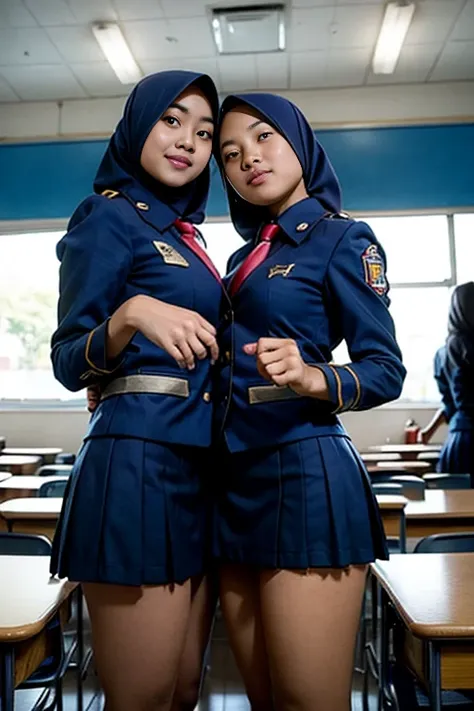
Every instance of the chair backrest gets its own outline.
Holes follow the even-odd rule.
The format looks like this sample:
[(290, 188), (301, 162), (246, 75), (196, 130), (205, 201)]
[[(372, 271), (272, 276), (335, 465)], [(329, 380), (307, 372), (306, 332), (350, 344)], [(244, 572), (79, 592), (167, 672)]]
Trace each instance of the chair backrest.
[(51, 542), (44, 536), (29, 534), (13, 533), (0, 532), (0, 555), (50, 556), (52, 547)]
[(49, 464), (41, 466), (37, 471), (35, 475), (42, 476), (60, 476), (64, 478), (70, 475), (74, 465), (68, 464)]
[(468, 552), (474, 552), (474, 533), (449, 533), (445, 534), (437, 534), (425, 537), (418, 542), (414, 549), (414, 553), (445, 553)]
[(392, 482), (372, 482), (371, 486), (372, 490), (375, 495), (402, 495), (403, 491), (403, 487), (400, 483)]
[(72, 453), (66, 453), (62, 452), (64, 453), (57, 454), (55, 458), (55, 463), (58, 464), (69, 464), (71, 465), (75, 463), (76, 455)]
[(402, 485), (403, 495), (412, 500), (420, 500), (424, 499), (424, 493), (426, 489), (426, 483), (422, 478), (414, 475), (406, 475), (408, 474), (401, 475), (399, 474), (390, 478), (390, 483), (398, 483)]
[(429, 489), (430, 488), (445, 489), (471, 489), (471, 479), (470, 474), (454, 474), (432, 473), (424, 475), (424, 479)]
[(41, 485), (38, 491), (38, 497), (63, 497), (69, 480), (67, 479), (59, 479), (59, 477), (57, 481), (48, 481)]

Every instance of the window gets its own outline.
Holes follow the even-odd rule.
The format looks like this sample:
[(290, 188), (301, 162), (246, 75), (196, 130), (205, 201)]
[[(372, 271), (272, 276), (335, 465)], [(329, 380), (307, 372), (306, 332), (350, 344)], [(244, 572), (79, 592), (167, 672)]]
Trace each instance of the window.
[(461, 284), (470, 281), (474, 281), (474, 214), (461, 214), (454, 216), (454, 228), (456, 252), (457, 278), (457, 283)]

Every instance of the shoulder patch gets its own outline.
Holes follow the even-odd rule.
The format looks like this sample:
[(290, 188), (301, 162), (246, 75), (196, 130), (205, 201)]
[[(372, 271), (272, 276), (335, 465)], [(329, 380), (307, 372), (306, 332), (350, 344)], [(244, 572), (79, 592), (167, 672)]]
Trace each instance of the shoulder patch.
[(190, 265), (188, 261), (173, 247), (165, 242), (159, 241), (154, 241), (153, 243), (155, 247), (162, 257), (165, 263), (170, 265), (184, 267), (189, 267)]
[(362, 255), (362, 259), (364, 270), (366, 283), (378, 294), (382, 296), (388, 292), (388, 286), (386, 278), (384, 261), (380, 253), (377, 245), (373, 244), (366, 249)]

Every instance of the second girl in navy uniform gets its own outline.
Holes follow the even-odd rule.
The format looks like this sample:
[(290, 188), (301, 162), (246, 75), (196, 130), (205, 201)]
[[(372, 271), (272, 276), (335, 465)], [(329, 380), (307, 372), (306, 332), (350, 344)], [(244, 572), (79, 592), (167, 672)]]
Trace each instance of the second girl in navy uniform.
[[(221, 320), (220, 392), (217, 396), (217, 426), (221, 434), (215, 479), (218, 493), (215, 539), (216, 554), (221, 563), (221, 599), (232, 645), (254, 711), (297, 708), (301, 711), (349, 711), (353, 653), (368, 562), (387, 556), (382, 524), (364, 467), (337, 415), (341, 412), (371, 408), (399, 397), (405, 373), (390, 316), (384, 252), (368, 226), (340, 216), (340, 188), (331, 166), (306, 119), (294, 105), (281, 97), (264, 94), (227, 96), (220, 113), (219, 158), (225, 176), (232, 221), (247, 244), (231, 257), (225, 282), (232, 299), (232, 310), (224, 304)], [(332, 350), (345, 339), (352, 362), (342, 366), (331, 363)]]

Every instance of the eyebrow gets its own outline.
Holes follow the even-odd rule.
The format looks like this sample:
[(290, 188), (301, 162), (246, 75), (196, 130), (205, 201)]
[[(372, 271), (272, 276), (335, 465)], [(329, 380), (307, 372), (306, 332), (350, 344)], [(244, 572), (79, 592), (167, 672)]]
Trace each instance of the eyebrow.
[[(264, 120), (259, 119), (248, 126), (246, 130), (249, 131), (253, 130), (255, 128), (259, 125), (266, 122), (262, 121)], [(224, 141), (221, 145), (221, 150), (222, 150), (228, 146), (236, 143), (235, 139), (231, 139)]]
[[(168, 107), (170, 109), (172, 108), (177, 109), (181, 111), (185, 114), (190, 114), (190, 112), (189, 108), (188, 108), (182, 104), (175, 102)], [(211, 123), (213, 125), (214, 125), (214, 121), (212, 117), (206, 116), (200, 117), (200, 121)]]

